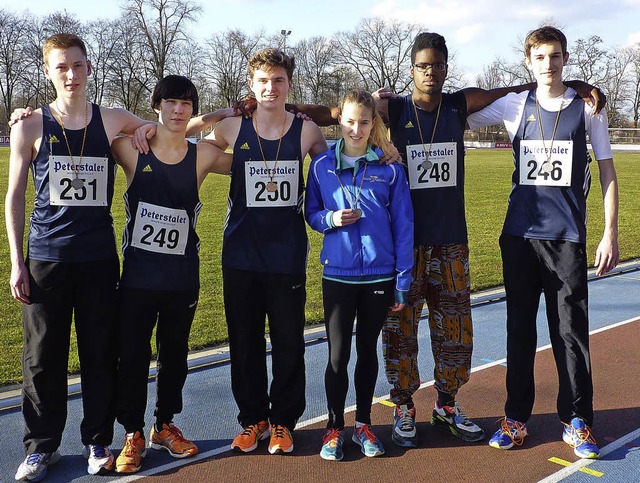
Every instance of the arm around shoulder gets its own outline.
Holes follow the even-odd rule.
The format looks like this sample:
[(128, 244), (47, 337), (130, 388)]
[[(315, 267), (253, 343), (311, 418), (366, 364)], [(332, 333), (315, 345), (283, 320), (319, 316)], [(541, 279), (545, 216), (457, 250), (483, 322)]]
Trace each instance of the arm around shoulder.
[(295, 114), (299, 113), (303, 113), (319, 126), (329, 126), (338, 124), (339, 107), (331, 107), (315, 104), (286, 104), (286, 110)]
[(137, 128), (152, 122), (140, 118), (134, 114), (122, 108), (109, 108), (100, 106), (101, 114), (103, 119), (104, 127), (110, 142), (119, 134), (133, 135)]
[(231, 107), (218, 109), (217, 110), (191, 119), (188, 124), (186, 134), (187, 137), (192, 136), (202, 131), (228, 117), (239, 116), (241, 112)]
[(512, 92), (517, 93), (533, 89), (538, 85), (535, 83), (529, 83), (516, 86), (504, 87), (487, 90), (475, 87), (466, 88), (461, 91), (465, 96), (467, 104), (467, 110), (469, 114), (476, 112), (486, 107), (498, 99)]

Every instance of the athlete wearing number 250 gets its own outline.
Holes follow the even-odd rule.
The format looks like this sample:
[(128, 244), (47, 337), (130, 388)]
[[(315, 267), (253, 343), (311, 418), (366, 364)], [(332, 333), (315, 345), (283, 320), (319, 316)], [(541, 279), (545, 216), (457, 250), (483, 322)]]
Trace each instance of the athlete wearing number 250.
[[(302, 167), (306, 155), (315, 156), (327, 148), (318, 126), (310, 121), (303, 122), (285, 110), (285, 102), (292, 83), (294, 59), (275, 49), (264, 49), (251, 56), (248, 67), (249, 86), (256, 98), (257, 106), (250, 119), (235, 117), (222, 120), (205, 139), (223, 150), (232, 145), (233, 151), (227, 220), (225, 224), (222, 257), (225, 308), (231, 354), (231, 374), (233, 395), (239, 408), (238, 420), (243, 429), (231, 444), (234, 449), (243, 452), (255, 451), (259, 441), (271, 436), (269, 450), (273, 454), (293, 451), (292, 431), (305, 406), (304, 338), (305, 273), (308, 245), (302, 209), (303, 176)], [(267, 316), (272, 346), (273, 379), (269, 389), (264, 332)]]

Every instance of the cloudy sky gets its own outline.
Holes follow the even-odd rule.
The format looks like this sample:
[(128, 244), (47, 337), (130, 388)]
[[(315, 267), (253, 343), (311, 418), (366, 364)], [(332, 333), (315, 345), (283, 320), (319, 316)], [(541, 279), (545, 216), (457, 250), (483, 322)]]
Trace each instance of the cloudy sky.
[[(440, 33), (446, 37), (449, 50), (455, 52), (456, 62), (472, 84), (482, 69), (498, 56), (511, 60), (517, 60), (514, 51), (528, 31), (549, 20), (562, 27), (570, 42), (596, 34), (601, 37), (606, 47), (629, 45), (640, 41), (640, 0), (534, 0), (308, 0), (200, 0), (203, 10), (199, 23), (190, 27), (193, 33), (204, 38), (213, 33), (238, 28), (248, 33), (264, 29), (267, 34), (279, 33), (283, 28), (292, 32), (287, 41), (292, 43), (316, 35), (330, 36), (339, 31), (355, 31), (361, 19), (370, 17), (391, 18), (423, 25), (426, 29)], [(32, 0), (25, 2), (0, 0), (0, 7), (16, 12), (26, 8), (39, 15), (65, 10), (74, 13), (82, 20), (117, 17), (123, 0)]]

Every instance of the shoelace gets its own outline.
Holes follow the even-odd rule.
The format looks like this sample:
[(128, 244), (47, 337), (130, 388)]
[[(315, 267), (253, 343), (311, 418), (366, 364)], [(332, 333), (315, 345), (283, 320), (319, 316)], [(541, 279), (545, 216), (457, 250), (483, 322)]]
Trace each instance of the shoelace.
[(407, 430), (412, 428), (413, 426), (413, 407), (412, 409), (402, 410), (400, 410), (400, 414), (401, 430)]
[(514, 444), (519, 446), (523, 444), (524, 440), (524, 433), (525, 425), (517, 421), (513, 421), (506, 418), (505, 417), (502, 421), (501, 427), (502, 433), (508, 435)]
[(456, 401), (453, 407), (455, 415), (461, 418), (463, 424), (471, 424), (470, 420), (469, 419), (461, 405)]
[(285, 433), (286, 429), (284, 426), (276, 425), (273, 428), (273, 437), (278, 438), (285, 438)]
[(140, 452), (137, 450), (135, 442), (138, 438), (132, 437), (130, 438), (126, 438), (125, 445), (123, 449), (124, 452), (126, 456), (132, 456)]
[(39, 463), (45, 459), (46, 457), (46, 453), (40, 453), (36, 452), (29, 455), (27, 459), (27, 464), (30, 465), (35, 465)]
[(253, 433), (258, 434), (260, 431), (258, 424), (254, 424), (250, 425), (245, 428), (244, 429), (241, 434), (244, 436), (251, 436), (252, 434)]
[(168, 425), (168, 430), (173, 437), (174, 437), (173, 441), (184, 442), (186, 441), (182, 433), (176, 426), (172, 425), (170, 425), (169, 427)]
[(108, 457), (109, 453), (108, 449), (104, 446), (98, 445), (91, 445), (90, 448), (90, 452), (95, 458), (99, 458), (99, 459)]
[(374, 443), (378, 442), (376, 437), (371, 430), (371, 429), (369, 425), (365, 425), (359, 428), (359, 430), (363, 433), (364, 433), (367, 438), (370, 442)]
[(577, 435), (579, 442), (580, 443), (575, 445), (578, 446), (586, 442), (593, 443), (595, 444), (595, 439), (591, 433), (589, 426), (585, 426), (585, 429), (579, 428), (575, 428), (571, 425), (567, 425), (571, 431)]
[(338, 446), (337, 445), (340, 435), (340, 430), (333, 428), (329, 430), (328, 430), (323, 439), (323, 444), (327, 444), (329, 441), (332, 447)]

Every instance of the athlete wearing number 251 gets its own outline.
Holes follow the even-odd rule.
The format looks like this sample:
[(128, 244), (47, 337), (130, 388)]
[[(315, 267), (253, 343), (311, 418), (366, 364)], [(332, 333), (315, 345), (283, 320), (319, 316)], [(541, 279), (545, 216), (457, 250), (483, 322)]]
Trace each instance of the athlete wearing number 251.
[[(5, 208), (12, 267), (10, 284), (13, 297), (22, 303), (24, 339), (22, 362), (23, 377), (22, 408), (25, 424), (24, 444), (27, 455), (14, 477), (19, 480), (44, 479), (50, 465), (59, 460), (58, 450), (67, 418), (67, 371), (71, 325), (73, 320), (77, 338), (82, 380), (83, 418), (80, 428), (82, 442), (85, 446), (89, 473), (103, 473), (113, 469), (114, 459), (108, 447), (113, 435), (112, 401), (117, 360), (114, 347), (116, 294), (119, 274), (119, 264), (110, 208), (113, 194), (115, 168), (110, 145), (119, 132), (131, 133), (146, 122), (125, 110), (106, 108), (87, 102), (86, 92), (87, 78), (92, 72), (85, 45), (79, 37), (69, 34), (57, 34), (48, 38), (43, 45), (45, 74), (55, 87), (56, 99), (16, 124), (12, 129), (8, 187)], [(23, 245), (25, 224), (26, 192), (29, 170), (33, 176), (35, 200), (29, 224), (27, 259)]]

